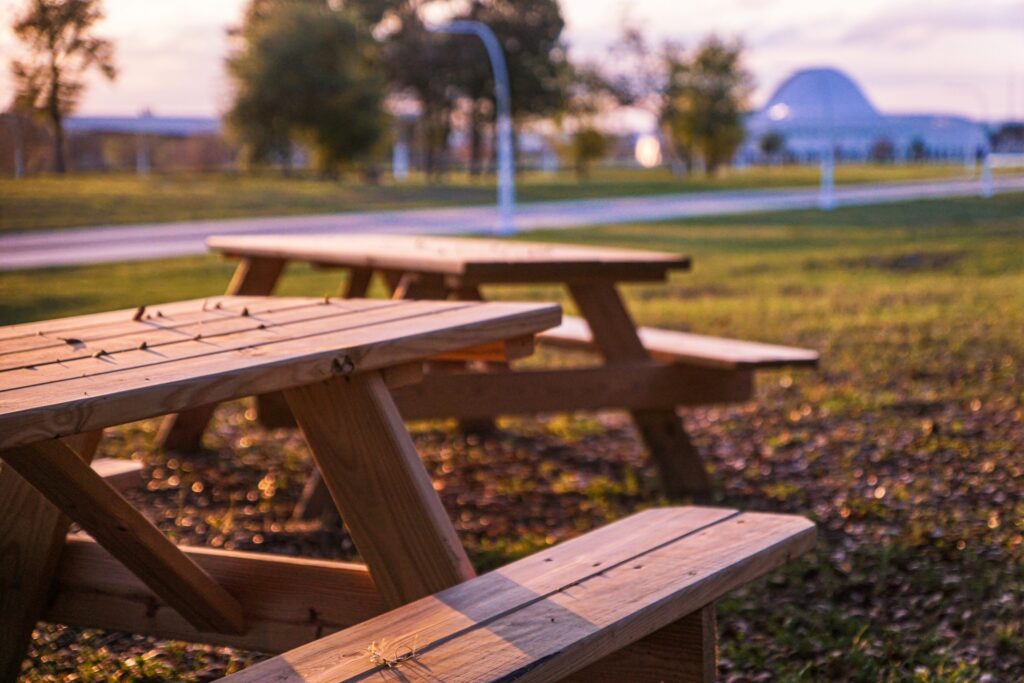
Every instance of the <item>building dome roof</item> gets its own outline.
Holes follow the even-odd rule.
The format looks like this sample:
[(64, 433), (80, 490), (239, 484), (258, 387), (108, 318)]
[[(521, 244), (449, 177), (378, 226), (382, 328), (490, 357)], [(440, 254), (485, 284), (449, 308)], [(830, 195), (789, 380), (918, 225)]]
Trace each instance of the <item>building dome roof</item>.
[(771, 122), (798, 125), (828, 125), (861, 124), (876, 122), (881, 116), (856, 83), (845, 74), (833, 68), (813, 68), (797, 71), (781, 84), (760, 113)]

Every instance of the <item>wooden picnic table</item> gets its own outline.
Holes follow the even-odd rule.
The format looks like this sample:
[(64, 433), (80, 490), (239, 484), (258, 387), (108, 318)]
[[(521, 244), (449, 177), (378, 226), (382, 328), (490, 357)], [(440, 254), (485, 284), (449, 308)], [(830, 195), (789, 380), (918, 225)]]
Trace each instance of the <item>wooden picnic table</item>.
[[(224, 296), (0, 328), (0, 681), (15, 681), (33, 626), (39, 620), (227, 644), (274, 653), (471, 578), (473, 571), (392, 400), (391, 388), (419, 380), (425, 358), (493, 348), (558, 324), (561, 312), (556, 305), (459, 302)], [(89, 465), (102, 428), (266, 392), (283, 392), (325, 481), (366, 566), (176, 546)], [(72, 520), (88, 535), (65, 537)]]
[[(690, 259), (682, 255), (655, 251), (486, 239), (389, 235), (274, 235), (211, 237), (207, 246), (241, 261), (227, 290), (232, 294), (271, 294), (288, 261), (305, 261), (320, 267), (348, 269), (342, 296), (364, 297), (375, 273), (383, 276), (395, 298), (482, 300), (482, 285), (562, 284), (567, 288), (583, 319), (565, 318), (561, 327), (544, 332), (538, 339), (558, 346), (599, 351), (604, 362), (592, 367), (429, 376), (424, 382), (395, 395), (405, 418), (455, 417), (470, 422), (507, 414), (622, 408), (629, 410), (642, 438), (659, 469), (664, 487), (671, 495), (705, 494), (711, 489), (708, 474), (676, 411), (677, 407), (741, 401), (752, 397), (754, 371), (784, 366), (813, 366), (819, 357), (815, 351), (636, 326), (617, 289), (619, 283), (664, 282), (671, 272), (690, 269)], [(162, 440), (167, 447), (187, 451), (197, 449), (210, 413), (196, 412), (167, 423)], [(280, 400), (261, 396), (261, 412), (272, 426), (287, 425)]]

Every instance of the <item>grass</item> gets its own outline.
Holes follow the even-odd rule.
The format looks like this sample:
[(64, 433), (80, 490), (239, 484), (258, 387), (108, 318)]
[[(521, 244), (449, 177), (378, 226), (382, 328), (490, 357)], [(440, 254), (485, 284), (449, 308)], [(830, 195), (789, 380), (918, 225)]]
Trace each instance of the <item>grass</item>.
[[(207, 174), (155, 174), (145, 179), (130, 175), (75, 175), (65, 178), (42, 176), (20, 180), (0, 179), (0, 232), (81, 226), (223, 218), (482, 204), (494, 201), (493, 178), (474, 180), (463, 174), (453, 174), (445, 185), (428, 184), (419, 176), (404, 184), (368, 185), (353, 179), (339, 181), (211, 173)], [(549, 174), (535, 173), (520, 175), (518, 193), (521, 202), (659, 194), (696, 191), (812, 185), (818, 182), (818, 170), (812, 166), (734, 169), (713, 180), (700, 175), (679, 179), (666, 170), (595, 169), (588, 181), (580, 183), (572, 173)], [(910, 166), (859, 165), (838, 167), (837, 183), (877, 182), (963, 176), (963, 166)]]
[[(824, 357), (819, 373), (768, 372), (760, 380), (755, 404), (688, 411), (686, 421), (713, 470), (719, 505), (807, 514), (820, 526), (816, 551), (719, 603), (722, 673), (725, 681), (1016, 681), (1024, 675), (1024, 335), (1024, 194), (820, 211), (804, 211), (528, 234), (522, 238), (680, 250), (694, 256), (694, 268), (666, 284), (625, 287), (633, 313), (642, 323), (818, 348)], [(416, 428), (417, 443), (471, 555), (480, 569), (492, 567), (640, 508), (668, 502), (649, 494), (650, 472), (628, 427), (616, 415), (504, 420), (501, 441), (467, 441), (434, 424)], [(301, 488), (306, 469), (298, 437), (254, 433), (242, 413), (228, 411), (210, 442), (218, 450), (206, 465), (178, 463), (148, 448), (153, 426), (120, 430), (108, 441), (106, 455), (133, 452), (148, 463), (157, 480), (135, 502), (148, 501), (164, 529), (191, 535), (190, 542), (237, 548), (293, 549), (305, 533), (326, 556), (351, 556), (341, 529), (289, 530), (275, 522), (275, 505), (285, 514)], [(232, 265), (204, 257), (147, 263), (0, 274), (0, 322), (7, 323), (221, 292)], [(202, 667), (219, 672), (251, 660), (245, 653), (156, 642), (118, 647), (103, 632), (40, 629), (28, 680), (52, 680), (78, 672), (79, 678), (141, 680), (152, 670), (168, 676)], [(217, 503), (214, 483), (196, 495), (194, 483), (218, 469), (225, 453), (251, 476), (251, 485), (234, 484), (250, 509)], [(296, 266), (286, 274), (281, 293), (320, 295), (338, 289), (338, 274)], [(493, 289), (491, 297), (540, 299), (562, 296), (552, 288)]]

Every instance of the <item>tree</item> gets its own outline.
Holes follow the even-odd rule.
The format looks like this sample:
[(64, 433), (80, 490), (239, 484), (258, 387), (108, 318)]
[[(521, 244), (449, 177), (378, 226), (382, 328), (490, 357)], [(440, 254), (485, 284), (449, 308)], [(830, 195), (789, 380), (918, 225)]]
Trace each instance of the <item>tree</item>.
[(18, 109), (31, 111), (46, 118), (52, 130), (54, 146), (55, 172), (63, 174), (67, 169), (64, 145), (63, 119), (73, 112), (84, 90), (83, 74), (95, 67), (109, 80), (116, 78), (112, 42), (93, 35), (92, 28), (104, 17), (99, 0), (30, 0), (24, 10), (12, 23), (12, 31), (27, 47), (29, 55), (26, 59), (11, 61), (11, 70), (16, 90), (15, 105)]
[(241, 44), (226, 61), (235, 89), (235, 99), (226, 117), (230, 127), (243, 146), (247, 158), (254, 163), (281, 160), (286, 171), (289, 167), (293, 143), (303, 143), (313, 151), (321, 171), (329, 174), (373, 149), (385, 130), (385, 118), (382, 107), (385, 85), (376, 45), (365, 22), (355, 13), (344, 8), (334, 9), (322, 0), (257, 0), (251, 4), (239, 36)]
[(572, 147), (577, 179), (583, 180), (589, 177), (589, 167), (592, 162), (603, 157), (608, 152), (608, 142), (605, 136), (594, 127), (583, 127), (574, 132), (572, 139)]
[(728, 43), (712, 35), (702, 43), (693, 57), (670, 65), (663, 117), (675, 142), (683, 147), (692, 149), (702, 158), (708, 175), (713, 175), (721, 164), (729, 162), (744, 138), (742, 115), (752, 88), (752, 77), (742, 65), (742, 45), (738, 42)]
[[(466, 10), (455, 18), (479, 21), (489, 26), (502, 46), (508, 66), (513, 119), (518, 123), (531, 116), (546, 116), (557, 113), (565, 106), (570, 70), (566, 47), (561, 38), (565, 25), (558, 0), (473, 0)], [(494, 85), (490, 62), (481, 41), (474, 37), (452, 42), (457, 52), (452, 80), (469, 101), (468, 121), (471, 145), (471, 173), (479, 170), (481, 151), (481, 128), (493, 118), (495, 112)]]
[(785, 136), (781, 133), (777, 131), (767, 131), (761, 138), (759, 142), (760, 149), (765, 158), (770, 161), (773, 160), (785, 150)]

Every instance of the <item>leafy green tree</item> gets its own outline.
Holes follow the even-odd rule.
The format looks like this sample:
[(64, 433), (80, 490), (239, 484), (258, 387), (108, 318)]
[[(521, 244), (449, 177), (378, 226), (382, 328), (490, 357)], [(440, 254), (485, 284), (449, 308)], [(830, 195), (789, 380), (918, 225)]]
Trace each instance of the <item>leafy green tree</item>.
[(422, 6), (428, 3), (409, 0), (389, 7), (388, 29), (382, 37), (385, 67), (388, 80), (396, 94), (414, 97), (420, 105), (418, 125), (419, 146), (423, 152), (424, 163), (429, 179), (439, 179), (444, 169), (446, 144), (451, 128), (451, 118), (458, 92), (453, 83), (460, 56), (453, 46), (453, 37), (428, 32), (421, 15)]
[(363, 18), (352, 11), (315, 0), (255, 0), (248, 9), (244, 25), (238, 35), (240, 46), (228, 59), (228, 70), (235, 88), (235, 97), (226, 121), (243, 146), (247, 159), (257, 163), (279, 159), (288, 171), (293, 143), (302, 143), (312, 150), (322, 172), (329, 173), (371, 151), (384, 133), (386, 123), (382, 105), (386, 89), (377, 47)]
[(30, 0), (11, 24), (14, 35), (27, 47), (28, 57), (11, 61), (11, 68), (15, 89), (15, 109), (29, 111), (42, 116), (48, 121), (53, 135), (55, 171), (62, 174), (67, 171), (63, 124), (65, 117), (74, 111), (84, 90), (83, 74), (94, 67), (110, 80), (116, 77), (112, 42), (93, 35), (93, 27), (104, 17), (100, 0)]
[(692, 58), (672, 64), (668, 75), (666, 105), (663, 117), (675, 142), (685, 148), (691, 149), (702, 158), (708, 175), (713, 175), (720, 165), (729, 161), (743, 141), (744, 131), (742, 118), (752, 87), (752, 77), (742, 64), (742, 46), (738, 41), (730, 43), (712, 35), (702, 43)]
[[(571, 69), (562, 35), (565, 25), (558, 0), (473, 0), (465, 11), (455, 18), (479, 21), (492, 28), (503, 49), (509, 73), (512, 114), (517, 123), (534, 116), (549, 116), (559, 112), (566, 106), (567, 86), (571, 79)], [(471, 145), (471, 172), (479, 169), (481, 147), (480, 143), (482, 126), (492, 123), (495, 111), (494, 86), (491, 65), (482, 43), (474, 37), (464, 37), (452, 42), (456, 51), (456, 70), (451, 79), (469, 101), (469, 122)]]
[(608, 151), (608, 140), (600, 131), (592, 127), (584, 127), (574, 132), (572, 139), (573, 158), (578, 180), (584, 180), (589, 177), (589, 168), (593, 162), (605, 156)]
[(785, 138), (783, 134), (777, 131), (767, 131), (761, 138), (759, 142), (760, 149), (765, 158), (769, 160), (774, 160), (785, 150)]

